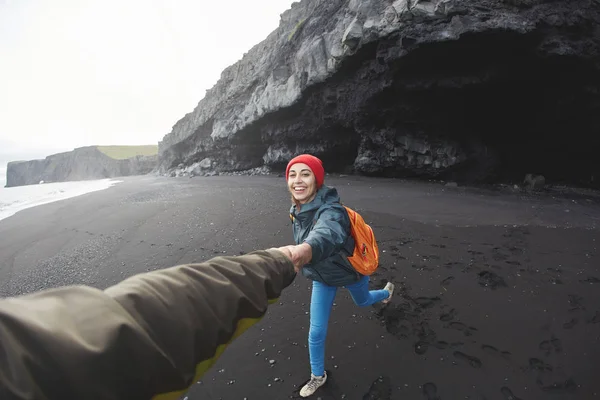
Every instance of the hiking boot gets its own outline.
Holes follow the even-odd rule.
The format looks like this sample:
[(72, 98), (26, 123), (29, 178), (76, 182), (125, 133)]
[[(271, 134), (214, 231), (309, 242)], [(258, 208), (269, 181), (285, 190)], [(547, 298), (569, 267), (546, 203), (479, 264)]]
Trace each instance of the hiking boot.
[(384, 288), (384, 290), (387, 290), (390, 294), (388, 298), (384, 300), (383, 299), (383, 303), (388, 304), (386, 303), (390, 302), (394, 291), (395, 286), (393, 283), (389, 282), (388, 282)]
[(327, 373), (324, 371), (324, 375), (320, 377), (315, 376), (311, 372), (311, 377), (310, 381), (305, 384), (300, 391), (300, 397), (306, 397), (310, 396), (315, 393), (315, 391), (325, 383), (327, 379)]

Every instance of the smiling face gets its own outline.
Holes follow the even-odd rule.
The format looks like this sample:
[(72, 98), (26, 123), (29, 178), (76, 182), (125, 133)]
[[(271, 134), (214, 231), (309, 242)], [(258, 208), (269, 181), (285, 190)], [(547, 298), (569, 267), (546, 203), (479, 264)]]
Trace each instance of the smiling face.
[(305, 204), (311, 201), (316, 196), (317, 189), (315, 176), (309, 166), (303, 163), (297, 163), (292, 165), (289, 171), (288, 178), (288, 188), (294, 200), (300, 204)]

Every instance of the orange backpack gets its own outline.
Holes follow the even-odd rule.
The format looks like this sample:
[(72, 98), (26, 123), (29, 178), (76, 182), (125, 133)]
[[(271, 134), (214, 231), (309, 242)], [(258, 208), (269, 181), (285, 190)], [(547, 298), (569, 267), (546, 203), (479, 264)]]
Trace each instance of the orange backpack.
[(370, 275), (374, 273), (378, 267), (379, 263), (379, 252), (377, 243), (372, 228), (366, 223), (360, 214), (346, 206), (344, 206), (347, 210), (350, 221), (351, 234), (355, 241), (355, 245), (353, 254), (347, 258), (356, 271), (363, 275)]
[[(355, 242), (354, 250), (352, 255), (347, 257), (354, 269), (362, 275), (372, 275), (377, 269), (379, 265), (379, 250), (372, 228), (366, 223), (360, 214), (346, 206), (343, 206), (347, 211), (350, 221), (350, 232)], [(290, 218), (294, 223), (294, 216), (290, 213)]]

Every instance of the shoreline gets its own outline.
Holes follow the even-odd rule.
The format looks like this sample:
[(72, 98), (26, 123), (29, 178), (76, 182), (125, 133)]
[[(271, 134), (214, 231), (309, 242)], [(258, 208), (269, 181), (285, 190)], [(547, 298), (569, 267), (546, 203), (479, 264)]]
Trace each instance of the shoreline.
[(55, 182), (6, 188), (0, 188), (0, 221), (10, 217), (24, 210), (67, 199), (107, 189), (122, 182), (121, 180), (107, 178), (106, 179), (79, 181)]

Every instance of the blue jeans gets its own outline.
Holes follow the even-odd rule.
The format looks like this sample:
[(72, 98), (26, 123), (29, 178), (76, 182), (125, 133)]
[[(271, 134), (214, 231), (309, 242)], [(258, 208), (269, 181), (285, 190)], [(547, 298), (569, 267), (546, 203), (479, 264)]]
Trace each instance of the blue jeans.
[[(337, 287), (329, 286), (317, 281), (313, 281), (310, 309), (310, 327), (308, 339), (311, 371), (315, 376), (322, 376), (324, 372), (325, 344), (329, 318), (330, 314), (337, 291)], [(361, 307), (368, 306), (383, 300), (389, 297), (389, 292), (386, 290), (376, 290), (368, 291), (369, 277), (364, 275), (357, 283), (346, 286), (356, 304)]]

